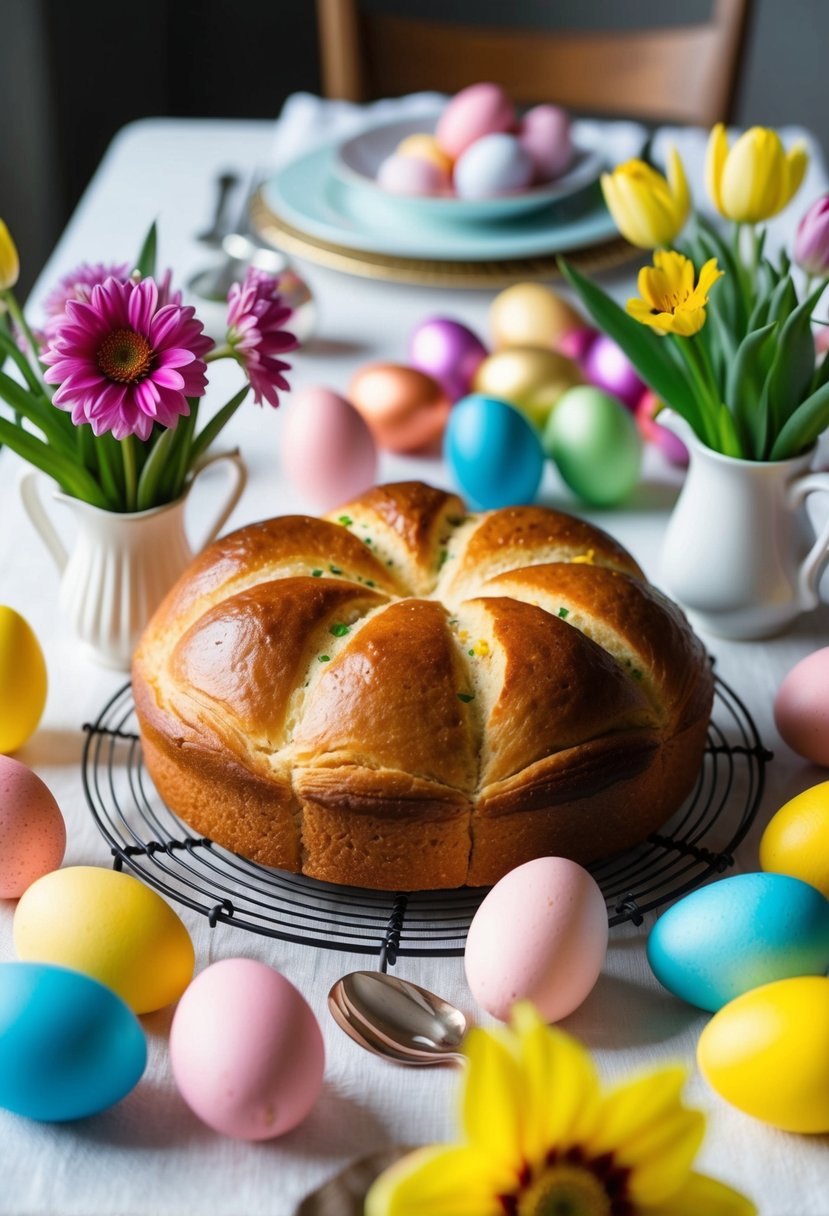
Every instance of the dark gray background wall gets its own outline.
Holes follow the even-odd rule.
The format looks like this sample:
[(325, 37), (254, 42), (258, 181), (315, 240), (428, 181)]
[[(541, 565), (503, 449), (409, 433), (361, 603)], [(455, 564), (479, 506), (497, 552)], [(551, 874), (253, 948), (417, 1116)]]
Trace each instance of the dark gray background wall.
[[(114, 132), (133, 118), (160, 115), (275, 117), (286, 95), (298, 89), (319, 90), (314, 0), (146, 0), (127, 6), (108, 0), (0, 0), (0, 213), (15, 233), (24, 264), (23, 289), (32, 283)], [(829, 150), (829, 88), (826, 83), (829, 46), (829, 0), (752, 0), (734, 120), (741, 125), (798, 123), (810, 127)], [(420, 11), (440, 19), (497, 24), (511, 22), (559, 28), (615, 28), (686, 23), (706, 17), (711, 0), (363, 0), (379, 8)]]

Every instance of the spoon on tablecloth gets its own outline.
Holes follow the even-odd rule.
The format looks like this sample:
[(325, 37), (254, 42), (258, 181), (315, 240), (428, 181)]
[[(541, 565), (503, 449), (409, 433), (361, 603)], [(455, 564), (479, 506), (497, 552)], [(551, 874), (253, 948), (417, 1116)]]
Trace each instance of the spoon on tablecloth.
[(464, 1058), (458, 1050), (468, 1026), (463, 1013), (443, 999), (413, 983), (381, 972), (357, 971), (344, 976), (332, 986), (328, 999), (329, 1009), (337, 1024), (356, 1042), (370, 1052), (398, 1063), (413, 1066), (426, 1066), (448, 1063), (462, 1063)]

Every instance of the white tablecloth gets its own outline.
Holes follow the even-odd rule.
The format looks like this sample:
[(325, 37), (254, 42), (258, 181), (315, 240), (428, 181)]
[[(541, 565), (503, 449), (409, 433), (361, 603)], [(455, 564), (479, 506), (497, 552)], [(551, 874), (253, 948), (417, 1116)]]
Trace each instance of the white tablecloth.
[[(93, 1118), (62, 1126), (40, 1125), (0, 1112), (0, 1213), (18, 1216), (290, 1216), (301, 1197), (350, 1159), (390, 1142), (430, 1143), (452, 1137), (458, 1077), (450, 1071), (406, 1071), (367, 1056), (341, 1034), (326, 1012), (325, 995), (338, 975), (371, 961), (255, 936), (182, 912), (196, 944), (198, 966), (231, 955), (257, 956), (283, 971), (311, 1001), (325, 1033), (327, 1058), (324, 1093), (305, 1125), (279, 1140), (253, 1145), (223, 1139), (192, 1117), (172, 1085), (166, 1047), (170, 1010), (143, 1019), (150, 1041), (150, 1067), (136, 1090), (114, 1109)], [(650, 973), (643, 950), (647, 924), (613, 930), (605, 972), (584, 1006), (563, 1023), (592, 1049), (607, 1081), (670, 1060), (683, 1060), (691, 1070), (686, 1099), (709, 1113), (708, 1133), (698, 1165), (752, 1194), (764, 1216), (829, 1216), (827, 1138), (785, 1135), (746, 1117), (716, 1098), (694, 1069), (695, 1043), (707, 1017), (667, 995)], [(117, 137), (37, 285), (29, 311), (35, 320), (43, 293), (56, 276), (84, 260), (129, 260), (153, 217), (160, 220), (160, 265), (173, 265), (180, 283), (206, 260), (192, 236), (209, 220), (215, 174), (231, 166), (244, 175), (270, 159), (274, 125), (262, 122), (146, 120), (130, 126)], [(50, 676), (49, 700), (40, 729), (18, 756), (44, 776), (63, 808), (70, 832), (66, 863), (110, 864), (109, 852), (85, 804), (80, 778), (81, 724), (94, 718), (125, 677), (93, 665), (79, 654), (56, 607), (58, 575), (17, 501), (18, 460), (5, 450), (0, 455), (0, 600), (25, 614), (44, 644)], [(306, 266), (319, 306), (318, 338), (294, 359), (293, 386), (324, 383), (343, 390), (354, 368), (371, 358), (404, 359), (408, 332), (427, 312), (454, 315), (483, 332), (489, 298), (485, 293), (441, 292), (355, 280)], [(757, 869), (756, 847), (762, 825), (785, 799), (827, 775), (796, 758), (777, 737), (772, 720), (772, 696), (782, 676), (797, 659), (828, 641), (829, 609), (807, 616), (785, 637), (757, 644), (730, 644), (706, 637), (721, 674), (743, 696), (774, 755), (759, 820), (738, 853), (738, 869)], [(286, 511), (313, 509), (280, 473), (280, 433), (286, 406), (278, 412), (245, 405), (227, 437), (242, 448), (252, 479), (228, 527)], [(650, 452), (642, 486), (624, 509), (590, 516), (630, 547), (649, 575), (658, 581), (660, 540), (678, 478)], [(404, 960), (397, 969), (476, 1015), (459, 959)], [(382, 457), (381, 479), (415, 476), (448, 486), (448, 474), (439, 460)], [(694, 182), (705, 142), (701, 132), (684, 132), (681, 143)], [(11, 959), (13, 902), (0, 905), (0, 959)], [(209, 399), (219, 405), (233, 392), (233, 368), (218, 367)], [(573, 508), (573, 502), (549, 471), (542, 501)], [(817, 163), (801, 196), (804, 206), (827, 186)], [(792, 233), (800, 202), (775, 223), (779, 237)], [(610, 281), (620, 296), (633, 284), (629, 271)], [(190, 511), (195, 518), (209, 488), (195, 494)]]

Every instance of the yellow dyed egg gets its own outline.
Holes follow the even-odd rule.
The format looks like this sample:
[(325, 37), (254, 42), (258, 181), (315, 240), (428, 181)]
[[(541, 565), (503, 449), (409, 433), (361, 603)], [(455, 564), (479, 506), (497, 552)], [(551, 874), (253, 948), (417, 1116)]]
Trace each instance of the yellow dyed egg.
[(195, 956), (191, 940), (183, 923), (161, 896), (132, 876), (112, 870), (76, 865), (45, 875), (28, 888), (19, 901), (14, 918), (14, 944), (20, 960), (56, 964), (84, 973), (111, 988), (138, 1014), (153, 1011), (179, 999), (193, 976)]
[(825, 781), (804, 791), (782, 806), (767, 825), (760, 842), (760, 862), (763, 870), (797, 877), (817, 888), (829, 899), (829, 781)]
[(411, 156), (428, 161), (451, 176), (453, 161), (440, 147), (433, 135), (426, 133), (416, 133), (405, 138), (398, 146), (396, 150), (396, 155)]
[(829, 977), (810, 976), (779, 980), (742, 994), (715, 1014), (701, 1034), (697, 1052), (698, 1064), (706, 1080), (721, 1097), (747, 1114), (788, 1132), (829, 1133)]
[(552, 350), (563, 335), (573, 330), (585, 327), (586, 321), (565, 299), (540, 283), (520, 283), (507, 288), (494, 299), (489, 311), (489, 324), (493, 345), (497, 348), (516, 346), (536, 346)]
[(494, 353), (482, 361), (475, 374), (472, 384), (474, 391), (508, 402), (525, 414), (538, 430), (543, 429), (550, 414), (563, 394), (572, 387), (583, 382), (580, 370), (573, 361), (551, 350), (533, 346), (515, 346)]
[(10, 607), (0, 605), (0, 753), (5, 754), (15, 751), (33, 734), (40, 720), (46, 700), (47, 686), (47, 674), (44, 656), (35, 634), (22, 616)]

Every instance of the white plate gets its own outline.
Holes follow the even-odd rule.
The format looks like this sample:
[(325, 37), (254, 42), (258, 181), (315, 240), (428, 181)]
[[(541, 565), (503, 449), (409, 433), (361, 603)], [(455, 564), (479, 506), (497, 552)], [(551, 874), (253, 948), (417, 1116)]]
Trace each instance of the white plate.
[(433, 220), (451, 221), (496, 221), (546, 207), (556, 201), (572, 196), (597, 181), (604, 166), (602, 159), (595, 150), (581, 146), (574, 147), (573, 159), (567, 171), (554, 181), (525, 190), (492, 198), (470, 200), (452, 197), (398, 195), (385, 190), (375, 179), (384, 160), (393, 153), (402, 140), (413, 134), (433, 131), (436, 117), (432, 121), (422, 118), (395, 121), (358, 134), (339, 145), (333, 163), (334, 172), (351, 186), (375, 193), (392, 202), (409, 216), (416, 215)]

